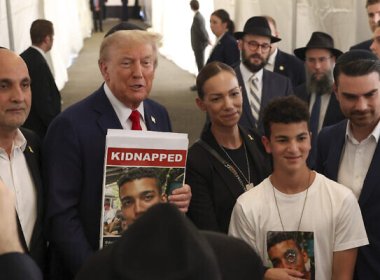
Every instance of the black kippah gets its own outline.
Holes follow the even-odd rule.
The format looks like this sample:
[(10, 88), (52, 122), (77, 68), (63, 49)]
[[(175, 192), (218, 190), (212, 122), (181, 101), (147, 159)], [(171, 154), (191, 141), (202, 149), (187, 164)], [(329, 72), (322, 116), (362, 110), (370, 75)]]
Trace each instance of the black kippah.
[(378, 60), (377, 56), (371, 52), (366, 50), (358, 49), (354, 49), (356, 50), (351, 50), (343, 54), (337, 59), (336, 64), (346, 63), (358, 60), (371, 60), (375, 61)]

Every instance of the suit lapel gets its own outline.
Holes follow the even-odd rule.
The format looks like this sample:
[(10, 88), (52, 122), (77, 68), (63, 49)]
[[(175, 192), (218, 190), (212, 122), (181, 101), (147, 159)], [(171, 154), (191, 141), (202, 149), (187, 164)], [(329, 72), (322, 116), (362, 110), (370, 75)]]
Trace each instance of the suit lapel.
[(97, 122), (101, 130), (103, 131), (104, 135), (106, 135), (108, 129), (122, 129), (122, 126), (116, 114), (116, 113), (107, 97), (103, 89), (103, 84), (96, 93), (93, 100), (92, 107), (95, 111), (99, 113), (99, 117), (97, 120)]
[(327, 175), (331, 180), (337, 181), (338, 171), (339, 171), (340, 161), (343, 150), (345, 143), (345, 131), (347, 123), (346, 121), (340, 124), (336, 129), (334, 137), (333, 136), (334, 140), (330, 142), (330, 144), (329, 153), (325, 163), (324, 163), (327, 167), (323, 169), (326, 170), (328, 174)]
[(334, 124), (334, 123), (339, 121), (344, 118), (340, 110), (340, 106), (337, 100), (334, 92), (332, 92), (330, 98), (328, 106), (326, 112), (323, 122), (323, 127), (326, 126)]
[(380, 144), (378, 143), (376, 148), (369, 168), (367, 172), (367, 174), (363, 183), (363, 187), (359, 198), (359, 203), (361, 207), (369, 198), (370, 198), (373, 191), (377, 188), (378, 188), (379, 180), (380, 157)]
[(151, 107), (148, 102), (144, 102), (144, 117), (146, 126), (149, 131), (160, 131), (159, 120), (157, 116), (154, 113)]
[[(34, 243), (37, 242), (37, 238), (39, 238), (42, 228), (38, 228), (42, 225), (43, 209), (43, 190), (40, 171), (39, 158), (38, 151), (34, 149), (30, 143), (30, 138), (29, 140), (27, 134), (23, 133), (27, 141), (27, 145), (24, 151), (24, 155), (27, 165), (32, 177), (36, 193), (37, 199), (37, 219), (34, 228), (30, 244), (30, 248), (34, 248)], [(20, 236), (22, 245), (26, 248), (26, 251), (28, 251), (25, 240), (18, 217), (17, 216), (17, 220), (20, 232)]]

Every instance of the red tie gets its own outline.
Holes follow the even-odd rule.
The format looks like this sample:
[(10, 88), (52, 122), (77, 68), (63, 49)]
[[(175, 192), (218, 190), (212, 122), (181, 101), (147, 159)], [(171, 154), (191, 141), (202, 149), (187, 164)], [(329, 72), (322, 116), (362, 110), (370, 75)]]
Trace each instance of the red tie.
[(132, 122), (132, 130), (142, 130), (140, 123), (140, 115), (139, 111), (135, 110), (133, 110), (130, 116), (129, 117), (129, 118)]

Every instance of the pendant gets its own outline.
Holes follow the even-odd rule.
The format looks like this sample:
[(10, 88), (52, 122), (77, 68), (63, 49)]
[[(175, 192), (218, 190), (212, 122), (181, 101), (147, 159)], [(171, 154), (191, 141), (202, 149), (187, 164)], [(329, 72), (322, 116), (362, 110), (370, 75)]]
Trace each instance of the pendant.
[(284, 255), (285, 259), (286, 260), (288, 264), (294, 264), (296, 262), (297, 258), (297, 252), (293, 249), (287, 249)]
[(246, 185), (246, 190), (248, 191), (254, 187), (254, 184), (253, 183), (249, 183), (247, 184)]

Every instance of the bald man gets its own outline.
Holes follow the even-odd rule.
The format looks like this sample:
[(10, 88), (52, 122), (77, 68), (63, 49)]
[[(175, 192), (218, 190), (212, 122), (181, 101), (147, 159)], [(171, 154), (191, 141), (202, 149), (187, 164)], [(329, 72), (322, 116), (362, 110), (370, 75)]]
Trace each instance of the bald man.
[(18, 232), (22, 246), (25, 252), (29, 253), (42, 269), (44, 268), (44, 259), (46, 244), (42, 235), (42, 219), (43, 215), (42, 210), (42, 186), (40, 174), (39, 141), (39, 137), (30, 130), (19, 128), (25, 121), (29, 113), (31, 104), (31, 91), (30, 86), (31, 80), (29, 76), (28, 69), (23, 59), (15, 53), (2, 47), (0, 50), (0, 177), (4, 183), (15, 195), (15, 205), (17, 216)]

